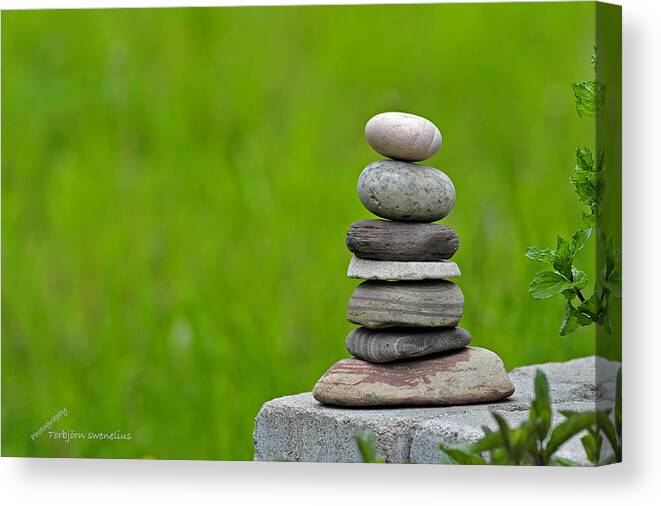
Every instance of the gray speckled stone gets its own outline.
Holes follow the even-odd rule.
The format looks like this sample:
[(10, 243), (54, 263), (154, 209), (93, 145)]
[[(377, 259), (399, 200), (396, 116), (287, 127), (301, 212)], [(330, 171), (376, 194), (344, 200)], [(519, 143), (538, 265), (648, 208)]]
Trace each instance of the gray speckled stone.
[(617, 372), (621, 366), (621, 362), (609, 361), (599, 357), (592, 356), (581, 359), (577, 359), (565, 362), (548, 362), (541, 366), (537, 365), (525, 366), (512, 370), (511, 377), (514, 382), (523, 386), (515, 395), (523, 400), (528, 400), (534, 397), (533, 381), (536, 369), (541, 368), (547, 376), (549, 382), (550, 394), (553, 400), (559, 402), (572, 402), (588, 397), (595, 400), (598, 404), (604, 402), (610, 407), (615, 398)]
[(347, 351), (357, 358), (376, 363), (387, 362), (424, 356), (461, 348), (467, 346), (471, 340), (470, 332), (458, 327), (420, 328), (404, 328), (370, 329), (360, 327), (353, 330), (347, 335), (346, 342)]
[[(265, 403), (256, 418), (254, 432), (254, 459), (260, 461), (336, 462), (362, 462), (354, 437), (367, 429), (375, 433), (378, 454), (391, 463), (439, 463), (441, 455), (436, 446), (440, 443), (451, 446), (459, 443), (472, 442), (482, 436), (481, 425), (486, 425), (495, 430), (496, 425), (489, 411), (497, 410), (514, 426), (526, 417), (533, 389), (532, 376), (538, 367), (549, 376), (554, 413), (553, 424), (557, 425), (563, 418), (558, 412), (562, 409), (581, 411), (594, 410), (597, 403), (612, 407), (612, 397), (609, 385), (613, 384), (620, 364), (591, 356), (562, 363), (539, 364), (511, 370), (510, 375), (516, 389), (515, 395), (498, 403), (457, 406), (405, 408), (351, 409), (323, 405), (314, 400), (310, 392), (278, 398)], [(560, 448), (558, 455), (587, 464), (578, 435)]]
[(401, 280), (449, 279), (459, 277), (461, 274), (459, 268), (455, 262), (404, 262), (371, 260), (352, 257), (348, 269), (348, 277), (361, 279), (388, 280), (394, 281)]
[(370, 211), (380, 217), (396, 221), (423, 222), (433, 222), (447, 216), (454, 206), (456, 197), (453, 183), (446, 174), (432, 167), (391, 160), (381, 160), (369, 164), (362, 172), (358, 181), (358, 194), (363, 205)]
[(419, 261), (423, 262), (447, 260), (451, 258), (459, 248), (459, 239), (456, 233), (450, 228), (440, 224), (428, 223), (395, 222), (376, 219), (358, 221), (352, 224), (347, 232), (346, 241), (347, 248), (357, 257), (374, 260), (399, 261)]
[(368, 142), (373, 149), (379, 153), (390, 158), (407, 161), (421, 161), (431, 157), (440, 149), (442, 138), (439, 130), (432, 122), (420, 116), (401, 112), (385, 112), (372, 117), (367, 123), (365, 129), (365, 135)]
[(502, 360), (493, 352), (483, 348), (467, 347), (418, 359), (379, 364), (353, 358), (338, 361), (318, 380), (313, 390), (313, 397), (321, 403), (344, 406), (459, 405), (493, 401), (510, 397), (515, 389), (505, 370)]
[(424, 281), (404, 281), (394, 282), (369, 280), (360, 284), (353, 293), (347, 306), (347, 317), (350, 322), (370, 328), (401, 327), (453, 327), (459, 324), (463, 311), (464, 299), (461, 290), (456, 284), (446, 280)]

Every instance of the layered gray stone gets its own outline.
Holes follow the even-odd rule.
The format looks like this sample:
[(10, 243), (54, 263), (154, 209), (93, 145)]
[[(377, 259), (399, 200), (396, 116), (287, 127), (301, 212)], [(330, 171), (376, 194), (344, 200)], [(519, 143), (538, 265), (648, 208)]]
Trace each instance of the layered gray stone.
[(405, 280), (447, 279), (459, 277), (461, 273), (456, 263), (444, 261), (440, 262), (414, 262), (382, 261), (363, 259), (353, 256), (348, 267), (347, 275), (351, 278), (394, 281)]
[(372, 117), (367, 123), (365, 129), (365, 135), (368, 142), (373, 149), (383, 155), (395, 159), (409, 161), (421, 161), (431, 157), (440, 149), (442, 138), (439, 130), (432, 122), (420, 116), (401, 112), (385, 112)]
[(451, 228), (440, 224), (426, 223), (396, 222), (374, 219), (360, 221), (352, 224), (347, 232), (346, 241), (347, 248), (358, 258), (383, 261), (417, 261), (424, 262), (448, 260), (455, 254), (459, 247), (459, 238)]
[[(361, 458), (354, 438), (368, 428), (375, 433), (378, 454), (391, 463), (439, 463), (442, 455), (436, 447), (440, 443), (450, 446), (460, 443), (473, 442), (482, 436), (481, 426), (486, 425), (495, 431), (497, 427), (489, 412), (496, 411), (503, 415), (512, 426), (528, 417), (529, 402), (533, 397), (533, 379), (535, 370), (539, 368), (546, 373), (550, 383), (555, 425), (564, 419), (559, 410), (568, 409), (579, 411), (594, 410), (596, 403), (609, 408), (613, 403), (612, 389), (620, 364), (592, 356), (561, 363), (547, 363), (518, 368), (509, 373), (517, 391), (512, 397), (502, 402), (460, 406), (363, 409), (354, 409), (326, 406), (317, 402), (309, 392), (275, 399), (264, 404), (256, 418), (254, 434), (255, 460), (269, 461), (340, 462), (360, 462)], [(581, 445), (579, 434), (560, 448), (559, 455), (587, 464)]]
[(353, 330), (347, 335), (346, 342), (347, 351), (355, 357), (371, 362), (379, 363), (425, 356), (465, 347), (471, 342), (471, 336), (469, 332), (459, 327), (421, 328), (401, 328), (369, 329), (360, 327)]
[(514, 392), (514, 387), (505, 370), (502, 360), (494, 353), (483, 348), (467, 347), (418, 359), (379, 364), (353, 358), (338, 361), (319, 379), (312, 392), (316, 400), (325, 404), (356, 407), (360, 406), (445, 405), (455, 405), (494, 401), (508, 397)]
[(360, 200), (367, 209), (378, 216), (395, 221), (416, 222), (433, 222), (447, 216), (454, 206), (456, 197), (454, 185), (448, 176), (436, 168), (404, 162), (389, 160), (382, 160), (371, 163), (363, 170), (358, 181), (358, 192)]
[(348, 303), (347, 317), (350, 322), (370, 328), (399, 327), (453, 327), (459, 324), (463, 311), (464, 299), (461, 290), (456, 284), (446, 280), (430, 281), (404, 281), (394, 282), (369, 280), (360, 284), (353, 293)]

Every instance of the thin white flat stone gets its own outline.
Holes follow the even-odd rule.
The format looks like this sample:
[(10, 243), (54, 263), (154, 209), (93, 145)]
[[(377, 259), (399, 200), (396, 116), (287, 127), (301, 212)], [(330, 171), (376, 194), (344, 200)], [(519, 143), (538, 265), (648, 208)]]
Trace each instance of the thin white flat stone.
[(353, 278), (363, 279), (396, 281), (405, 280), (446, 279), (458, 277), (461, 275), (459, 268), (456, 263), (444, 261), (430, 262), (379, 261), (360, 258), (353, 256), (348, 268), (348, 277)]

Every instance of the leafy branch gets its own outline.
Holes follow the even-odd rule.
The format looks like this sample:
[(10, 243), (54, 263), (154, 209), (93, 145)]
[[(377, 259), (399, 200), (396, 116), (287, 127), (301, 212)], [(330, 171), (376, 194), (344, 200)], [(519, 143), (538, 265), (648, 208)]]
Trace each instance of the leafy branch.
[[(530, 405), (528, 418), (517, 427), (511, 427), (503, 416), (496, 412), (491, 413), (497, 426), (496, 432), (485, 425), (482, 428), (484, 435), (477, 443), (461, 443), (452, 447), (442, 445), (438, 446), (442, 453), (441, 462), (447, 464), (482, 465), (531, 465), (582, 466), (577, 462), (557, 455), (558, 450), (568, 441), (582, 432), (581, 442), (588, 462), (592, 465), (608, 464), (622, 461), (622, 402), (621, 369), (618, 373), (616, 384), (616, 398), (613, 410), (609, 409), (583, 412), (564, 410), (558, 412), (565, 418), (552, 429), (553, 414), (547, 377), (541, 370), (537, 370), (534, 379), (534, 398)], [(377, 456), (375, 435), (367, 430), (355, 438), (363, 463), (383, 463), (384, 459)], [(613, 452), (608, 455), (603, 455), (604, 440), (610, 444)]]
[[(587, 460), (593, 465), (604, 464), (621, 461), (622, 441), (622, 421), (621, 370), (618, 374), (615, 408), (612, 421), (610, 409), (596, 411), (580, 412), (565, 410), (559, 412), (565, 418), (552, 430), (552, 413), (548, 382), (545, 374), (538, 369), (534, 381), (535, 397), (531, 404), (528, 419), (515, 428), (510, 427), (504, 417), (493, 411), (492, 415), (498, 427), (496, 432), (485, 426), (481, 427), (485, 435), (473, 445), (459, 445), (452, 448), (438, 445), (445, 456), (444, 462), (452, 464), (481, 465), (487, 464), (502, 465), (538, 465), (581, 466), (578, 462), (556, 455), (557, 451), (571, 438), (584, 431), (581, 441)], [(604, 436), (613, 449), (613, 454), (603, 459), (602, 450)]]
[(579, 117), (594, 117), (600, 115), (603, 111), (605, 104), (606, 85), (597, 79), (597, 73), (598, 59), (595, 45), (591, 60), (593, 71), (593, 79), (591, 80), (572, 83), (572, 88), (576, 104), (577, 113)]
[[(621, 298), (621, 254), (598, 225), (606, 185), (605, 170), (605, 151), (600, 149), (595, 160), (590, 148), (578, 146), (576, 150), (576, 167), (570, 179), (580, 202), (589, 209), (582, 215), (586, 226), (576, 231), (570, 240), (558, 235), (555, 249), (544, 249), (530, 246), (525, 253), (526, 258), (551, 265), (554, 270), (537, 272), (530, 284), (529, 293), (534, 300), (544, 300), (560, 294), (565, 298), (565, 312), (560, 328), (560, 335), (568, 335), (579, 327), (593, 324), (600, 325), (610, 334), (609, 300), (611, 295)], [(603, 113), (605, 102), (606, 86), (597, 79), (597, 61), (596, 48), (592, 58), (594, 80), (572, 83), (578, 117), (596, 117)], [(605, 265), (590, 297), (586, 297), (583, 292), (589, 282), (587, 274), (575, 267), (574, 260), (593, 234), (594, 229), (600, 244), (604, 249)]]

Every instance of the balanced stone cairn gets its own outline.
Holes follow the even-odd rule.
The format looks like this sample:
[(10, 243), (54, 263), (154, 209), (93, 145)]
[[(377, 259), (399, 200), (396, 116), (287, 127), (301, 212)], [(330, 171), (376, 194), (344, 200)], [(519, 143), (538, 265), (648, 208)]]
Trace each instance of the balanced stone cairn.
[(438, 128), (427, 119), (407, 113), (389, 112), (376, 115), (368, 121), (365, 130), (367, 141), (374, 150), (391, 159), (375, 161), (365, 168), (359, 177), (358, 192), (362, 204), (371, 212), (387, 221), (375, 219), (356, 222), (349, 229), (346, 240), (347, 247), (354, 255), (349, 265), (348, 277), (366, 280), (357, 287), (348, 303), (347, 316), (349, 321), (361, 326), (348, 333), (345, 346), (353, 357), (336, 362), (315, 385), (312, 395), (321, 403), (339, 406), (450, 405), (495, 401), (511, 396), (515, 390), (500, 358), (488, 349), (467, 346), (471, 341), (470, 332), (458, 327), (463, 311), (464, 301), (461, 289), (448, 279), (460, 276), (459, 266), (449, 260), (459, 248), (459, 238), (450, 227), (432, 223), (447, 216), (455, 205), (455, 188), (449, 177), (435, 168), (414, 163), (429, 159), (440, 149), (442, 138)]

